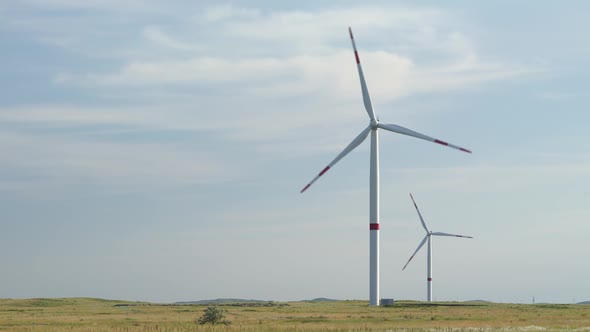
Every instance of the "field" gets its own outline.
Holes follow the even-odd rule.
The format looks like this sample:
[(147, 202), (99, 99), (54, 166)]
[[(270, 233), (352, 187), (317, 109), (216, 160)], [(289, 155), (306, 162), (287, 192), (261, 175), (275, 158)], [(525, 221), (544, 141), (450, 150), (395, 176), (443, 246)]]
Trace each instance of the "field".
[(196, 325), (195, 320), (202, 315), (208, 305), (174, 305), (82, 298), (66, 298), (62, 299), (30, 299), (22, 300), (0, 299), (0, 331), (213, 331), (502, 331), (590, 331), (590, 305), (568, 305), (546, 304), (529, 305), (519, 304), (500, 304), (480, 302), (439, 302), (431, 304), (423, 302), (402, 301), (388, 307), (369, 307), (366, 301), (308, 302), (228, 304), (220, 306), (226, 311), (226, 318), (231, 321), (231, 325)]

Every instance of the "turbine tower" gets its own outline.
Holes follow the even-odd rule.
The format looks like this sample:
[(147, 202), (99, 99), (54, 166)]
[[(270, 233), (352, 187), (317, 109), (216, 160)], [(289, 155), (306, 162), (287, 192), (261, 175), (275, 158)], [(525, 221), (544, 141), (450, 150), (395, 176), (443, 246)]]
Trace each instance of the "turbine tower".
[(369, 282), (370, 286), (369, 297), (370, 305), (378, 306), (380, 298), (379, 291), (379, 200), (379, 139), (378, 130), (381, 129), (404, 135), (410, 136), (457, 149), (464, 152), (471, 153), (469, 150), (422, 134), (394, 124), (384, 124), (379, 122), (375, 114), (371, 101), (353, 36), (351, 28), (349, 26), (349, 32), (357, 66), (360, 82), (364, 106), (369, 117), (369, 125), (331, 162), (309, 183), (301, 190), (301, 193), (305, 192), (313, 183), (323, 175), (339, 161), (363, 142), (367, 137), (370, 132), (371, 136), (370, 161), (370, 208), (369, 219), (370, 241), (370, 262), (369, 266), (370, 272)]
[(427, 240), (428, 244), (427, 265), (427, 301), (432, 303), (432, 255), (431, 236), (445, 236), (465, 238), (474, 238), (469, 236), (438, 232), (433, 232), (428, 229), (418, 208), (415, 202), (411, 193), (410, 192), (410, 196), (415, 207), (419, 217), (422, 225), (426, 232), (426, 235), (416, 250), (412, 255), (402, 270), (404, 270), (417, 252), (418, 252)]

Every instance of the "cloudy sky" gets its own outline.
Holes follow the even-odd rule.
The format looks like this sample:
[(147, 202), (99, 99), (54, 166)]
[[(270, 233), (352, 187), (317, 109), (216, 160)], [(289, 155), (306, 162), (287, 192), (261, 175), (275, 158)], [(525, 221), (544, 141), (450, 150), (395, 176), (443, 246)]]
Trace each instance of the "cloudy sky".
[(353, 29), (375, 110), (382, 122), (397, 124), (472, 149), (472, 155), (389, 132), (381, 132), (381, 297), (422, 300), (426, 298), (426, 253), (422, 250), (403, 273), (401, 269), (424, 235), (408, 194), (412, 192), (431, 230), (472, 235), (475, 239), (434, 238), (434, 300), (484, 300), (512, 302), (564, 302), (590, 300), (587, 236), (590, 232), (590, 142), (587, 91), (590, 81), (589, 3), (583, 1), (553, 2), (420, 2), (236, 1), (134, 1), (21, 0), (0, 2), (0, 298), (81, 296), (166, 302), (226, 297), (286, 300), (315, 298), (368, 299), (368, 165), (368, 141), (351, 153), (303, 195), (298, 192), (368, 124), (347, 29)]

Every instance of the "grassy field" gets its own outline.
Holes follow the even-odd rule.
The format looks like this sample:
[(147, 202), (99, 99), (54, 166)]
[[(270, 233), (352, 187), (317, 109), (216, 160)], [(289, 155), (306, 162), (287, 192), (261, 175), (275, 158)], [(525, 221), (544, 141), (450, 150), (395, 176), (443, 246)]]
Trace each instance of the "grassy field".
[(565, 331), (590, 331), (590, 305), (568, 305), (542, 304), (536, 305), (445, 302), (430, 304), (422, 302), (401, 301), (390, 307), (369, 307), (366, 301), (350, 301), (307, 303), (296, 302), (257, 304), (229, 304), (220, 306), (227, 310), (226, 317), (232, 325), (202, 326), (195, 324), (195, 320), (205, 311), (207, 305), (173, 305), (81, 298), (31, 299), (22, 300), (0, 299), (0, 331), (199, 331)]

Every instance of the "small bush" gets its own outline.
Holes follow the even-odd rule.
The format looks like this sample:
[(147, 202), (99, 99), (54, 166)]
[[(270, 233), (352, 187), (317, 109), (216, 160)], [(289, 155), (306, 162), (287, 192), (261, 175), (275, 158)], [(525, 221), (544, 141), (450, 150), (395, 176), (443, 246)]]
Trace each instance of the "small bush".
[(225, 310), (217, 306), (210, 306), (206, 308), (204, 314), (195, 322), (200, 325), (209, 324), (215, 325), (220, 324), (228, 325), (232, 322), (225, 320)]

